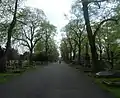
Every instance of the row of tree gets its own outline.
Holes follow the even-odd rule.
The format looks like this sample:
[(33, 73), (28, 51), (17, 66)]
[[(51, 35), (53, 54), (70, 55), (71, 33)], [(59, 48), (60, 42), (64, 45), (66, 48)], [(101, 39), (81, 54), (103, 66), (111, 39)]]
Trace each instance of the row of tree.
[[(62, 30), (67, 33), (63, 36), (61, 43), (60, 48), (62, 56), (65, 61), (71, 61), (76, 59), (76, 57), (80, 64), (81, 63), (83, 59), (88, 63), (90, 63), (90, 59), (91, 59), (92, 67), (93, 71), (100, 71), (102, 66), (100, 62), (104, 60), (107, 62), (108, 60), (112, 66), (112, 68), (115, 63), (114, 62), (119, 62), (119, 48), (120, 50), (119, 42), (120, 36), (119, 29), (120, 31), (119, 27), (120, 19), (119, 21), (120, 12), (119, 14), (120, 8), (119, 4), (120, 4), (119, 0), (77, 0), (72, 4), (71, 11), (71, 15), (70, 17), (66, 15), (65, 16), (69, 21), (67, 25), (62, 29)], [(115, 64), (118, 65), (117, 63)]]
[[(24, 2), (24, 0), (2, 0), (2, 1), (0, 4), (0, 40), (1, 46), (5, 46), (4, 55), (1, 57), (0, 62), (0, 72), (4, 72), (5, 70), (6, 61), (8, 60), (8, 57), (10, 57), (11, 49), (15, 46), (20, 46), (18, 47), (24, 46), (24, 51), (28, 50), (29, 54), (29, 61), (30, 65), (32, 65), (33, 57), (33, 53), (35, 54), (39, 54), (44, 53), (46, 57), (46, 60), (48, 60), (48, 56), (51, 56), (54, 57), (50, 59), (56, 59), (58, 56), (59, 55), (57, 49), (54, 39), (53, 39), (56, 34), (56, 27), (49, 22), (43, 10), (40, 9), (23, 6)], [(19, 48), (21, 51), (22, 49)], [(20, 51), (18, 49), (16, 50)]]

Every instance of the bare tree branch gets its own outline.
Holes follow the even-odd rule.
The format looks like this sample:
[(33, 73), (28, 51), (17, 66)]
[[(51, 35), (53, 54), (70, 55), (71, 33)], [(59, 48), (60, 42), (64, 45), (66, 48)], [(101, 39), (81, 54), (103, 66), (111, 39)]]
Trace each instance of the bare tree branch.
[(82, 39), (81, 37), (81, 42), (85, 39), (85, 35)]
[(83, 33), (84, 29), (84, 27), (82, 31), (77, 23), (78, 32), (79, 31), (80, 32), (79, 37), (80, 39), (82, 35)]
[(86, 0), (82, 0), (79, 2), (83, 2), (88, 4), (93, 2), (97, 3), (107, 1), (109, 0), (92, 0), (90, 1)]
[(28, 47), (29, 49), (30, 47), (30, 46), (27, 40), (19, 38), (12, 37), (14, 38), (14, 39), (22, 41), (26, 43)]
[(35, 40), (33, 47), (34, 48), (37, 43), (42, 37), (41, 35), (41, 37)]
[(27, 35), (25, 29), (22, 27), (24, 33), (23, 33), (25, 36), (27, 40), (28, 38), (29, 42), (31, 40)]
[(116, 25), (118, 21), (119, 20), (115, 19), (109, 18), (111, 19), (106, 19), (100, 22), (100, 23), (97, 27), (93, 35), (94, 38), (97, 34), (97, 33), (102, 25), (106, 22), (108, 21), (112, 21), (116, 22)]
[(71, 39), (67, 33), (67, 38), (69, 39), (67, 39), (70, 45), (71, 49), (72, 51), (73, 49), (73, 45), (72, 47)]
[(78, 45), (79, 44), (77, 40), (73, 38), (70, 39), (74, 40), (74, 42)]
[(76, 30), (72, 28), (72, 26), (69, 27), (74, 31), (77, 36), (78, 38), (79, 36)]
[(82, 33), (85, 29), (85, 23), (84, 26), (82, 30)]
[(17, 19), (16, 21), (18, 21), (18, 22), (23, 24), (26, 25), (28, 25), (26, 23), (22, 21)]
[(29, 48), (30, 49), (29, 45), (24, 43), (21, 43), (21, 45), (22, 45)]

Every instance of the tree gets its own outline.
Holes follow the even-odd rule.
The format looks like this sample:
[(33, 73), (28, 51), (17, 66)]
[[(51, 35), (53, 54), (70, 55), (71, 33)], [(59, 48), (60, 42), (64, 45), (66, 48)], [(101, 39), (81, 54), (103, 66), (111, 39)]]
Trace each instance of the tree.
[(1, 65), (0, 72), (4, 72), (5, 70), (5, 66), (4, 68), (5, 64), (6, 60), (7, 60), (7, 56), (11, 47), (11, 42), (12, 32), (15, 26), (16, 22), (16, 17), (18, 5), (18, 0), (16, 0), (15, 3), (14, 11), (13, 18), (9, 26), (7, 33), (8, 35), (7, 36), (7, 40), (5, 53), (3, 58), (0, 59), (1, 64), (0, 65)]
[(49, 44), (48, 44), (50, 39), (53, 38), (56, 32), (56, 27), (53, 25), (48, 22), (50, 21), (44, 21), (42, 24), (42, 30), (44, 34), (43, 35), (43, 41), (45, 42), (44, 46), (45, 44), (45, 48), (46, 58), (48, 55)]
[[(13, 16), (17, 17), (16, 18), (17, 21), (20, 15), (18, 14), (21, 8), (21, 7), (23, 0), (17, 0), (19, 1), (13, 0), (2, 0), (2, 3), (0, 5), (0, 21), (1, 19), (0, 24), (0, 31), (1, 35), (0, 33), (1, 37), (0, 35), (1, 40), (0, 41), (2, 45), (5, 45), (6, 41), (7, 43), (8, 35), (7, 37), (8, 33), (8, 30), (10, 27), (11, 22), (12, 24), (13, 18), (15, 19)], [(12, 36), (14, 31), (15, 26), (14, 27), (12, 31)], [(16, 9), (15, 10), (15, 3), (17, 8)], [(19, 3), (16, 4), (17, 1)], [(12, 37), (11, 40), (12, 42)], [(14, 11), (16, 10), (16, 12)]]
[(58, 49), (57, 51), (58, 48), (55, 42), (55, 40), (51, 39), (50, 39), (48, 43), (49, 46), (48, 51), (48, 61), (57, 61), (59, 56)]
[(64, 27), (64, 32), (66, 32), (66, 35), (68, 39), (68, 41), (70, 45), (71, 53), (74, 49), (73, 48), (72, 42), (71, 41), (73, 40), (75, 44), (75, 47), (77, 44), (78, 48), (78, 51), (79, 49), (78, 54), (78, 59), (80, 62), (81, 52), (81, 46), (83, 39), (84, 41), (85, 28), (84, 23), (83, 25), (81, 21), (83, 20), (77, 19), (73, 19), (75, 20), (70, 20), (68, 24)]
[[(85, 0), (78, 1), (80, 0), (76, 1), (76, 4), (78, 4), (78, 6), (82, 6), (84, 19), (85, 21), (86, 29), (87, 33), (90, 46), (91, 50), (92, 58), (92, 63), (93, 67), (92, 65), (94, 71), (98, 71), (99, 70), (98, 57), (97, 50), (96, 49), (95, 40), (96, 34), (99, 30), (101, 26), (102, 25), (104, 25), (102, 24), (108, 21), (116, 21), (116, 19), (112, 18), (105, 19), (102, 21), (100, 23), (97, 27), (93, 33), (92, 27), (90, 21), (90, 17), (92, 16), (93, 18), (93, 15), (89, 14), (89, 12), (88, 5), (93, 2), (95, 5), (99, 5), (99, 2), (101, 2), (100, 3), (104, 1), (96, 1), (92, 0), (94, 1), (90, 0), (89, 2), (89, 0), (83, 1)], [(81, 1), (82, 5), (78, 3), (80, 3)], [(90, 6), (93, 7), (95, 6)], [(100, 6), (99, 7), (100, 9)]]
[(65, 62), (69, 62), (70, 58), (69, 55), (71, 51), (70, 52), (70, 48), (69, 43), (67, 38), (63, 36), (62, 40), (61, 41), (60, 47), (61, 55), (63, 59)]
[(18, 21), (18, 27), (15, 28), (18, 29), (16, 28), (20, 29), (16, 31), (18, 32), (14, 35), (14, 39), (19, 40), (17, 41), (21, 41), (21, 43), (20, 44), (28, 48), (30, 53), (29, 58), (30, 65), (32, 65), (32, 56), (34, 48), (37, 43), (42, 37), (43, 32), (42, 29), (42, 23), (45, 21), (43, 20), (47, 18), (46, 17), (43, 11), (39, 9), (26, 7), (26, 9), (25, 7), (21, 13), (23, 17), (21, 17), (21, 21)]
[(100, 31), (101, 32), (96, 35), (99, 37), (96, 37), (96, 44), (100, 45), (99, 46), (99, 48), (98, 48), (101, 52), (100, 56), (102, 56), (103, 53), (106, 54), (106, 59), (110, 62), (111, 62), (113, 66), (113, 56), (116, 51), (118, 47), (119, 46), (118, 41), (120, 37), (119, 30), (119, 25), (116, 25), (112, 22), (107, 22), (109, 23), (105, 23), (101, 28)]
[[(48, 44), (47, 45), (48, 45), (47, 56), (46, 56), (46, 47), (45, 46), (46, 46), (46, 42), (44, 40), (42, 41), (41, 39), (36, 45), (35, 50), (34, 51), (36, 55), (38, 55), (39, 58), (38, 58), (39, 60), (41, 59), (41, 60), (47, 61), (48, 60), (48, 61), (54, 61), (58, 59), (59, 54), (57, 49), (57, 46), (54, 40), (50, 38), (48, 39)], [(41, 58), (44, 57), (44, 59), (41, 59)], [(42, 57), (40, 57), (40, 54)], [(44, 54), (44, 55), (43, 54)], [(40, 58), (40, 59), (39, 59)]]

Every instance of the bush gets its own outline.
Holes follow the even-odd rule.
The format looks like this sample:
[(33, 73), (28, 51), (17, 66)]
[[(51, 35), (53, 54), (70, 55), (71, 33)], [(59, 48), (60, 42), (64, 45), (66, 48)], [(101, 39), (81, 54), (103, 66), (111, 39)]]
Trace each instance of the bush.
[(47, 61), (48, 59), (46, 58), (49, 58), (45, 56), (45, 53), (41, 52), (36, 54), (35, 54), (32, 59), (34, 60), (32, 61)]

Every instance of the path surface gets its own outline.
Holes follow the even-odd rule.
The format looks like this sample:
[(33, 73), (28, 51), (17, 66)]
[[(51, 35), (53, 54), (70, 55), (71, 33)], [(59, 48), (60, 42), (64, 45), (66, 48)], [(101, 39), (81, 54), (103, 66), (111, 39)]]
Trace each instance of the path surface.
[(3, 85), (0, 85), (0, 98), (111, 98), (111, 97), (102, 91), (94, 84), (93, 84), (91, 80), (81, 72), (82, 73), (77, 72), (75, 69), (71, 68), (66, 64), (51, 64), (48, 66), (43, 67), (45, 68), (39, 68), (36, 70), (28, 72), (20, 76), (8, 83)]

